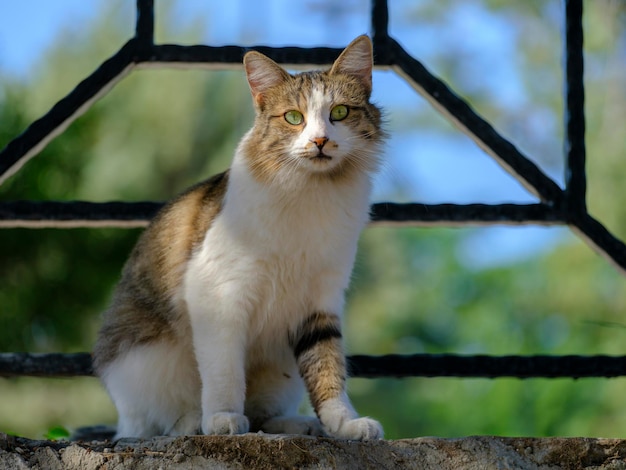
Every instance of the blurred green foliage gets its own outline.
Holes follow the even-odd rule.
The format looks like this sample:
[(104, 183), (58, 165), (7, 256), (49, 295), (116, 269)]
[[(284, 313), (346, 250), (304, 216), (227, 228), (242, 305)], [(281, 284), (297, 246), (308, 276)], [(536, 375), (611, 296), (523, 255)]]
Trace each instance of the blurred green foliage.
[(45, 439), (52, 440), (62, 440), (70, 438), (70, 432), (65, 428), (61, 426), (54, 426), (48, 430), (45, 435), (44, 434)]
[[(346, 333), (349, 352), (363, 354), (411, 353), (562, 354), (623, 354), (626, 337), (626, 282), (621, 274), (572, 235), (548, 253), (510, 264), (473, 268), (459, 256), (468, 237), (480, 238), (483, 229), (427, 229), (379, 227), (364, 231), (346, 313)], [(247, 86), (240, 72), (145, 70), (132, 73), (0, 188), (0, 199), (166, 200), (193, 182), (227, 168), (237, 141), (253, 121)], [(424, 435), (458, 436), (471, 434), (625, 436), (624, 379), (546, 380), (417, 379), (350, 380), (350, 390), (358, 410), (382, 420), (388, 438)], [(0, 350), (50, 352), (89, 350), (113, 285), (139, 231), (116, 229), (8, 229), (0, 231)], [(585, 2), (590, 211), (619, 235), (626, 238), (626, 209), (621, 202), (626, 171), (624, 163), (626, 91), (624, 7), (619, 1)], [(533, 139), (532, 130), (516, 126), (517, 120), (539, 111), (561, 120), (559, 55), (544, 45), (559, 40), (551, 19), (555, 2), (525, 2), (477, 1), (472, 4), (515, 27), (520, 40), (514, 59), (523, 64), (523, 81), (529, 104), (514, 110), (490, 96), (488, 87), (462, 68), (464, 48), (436, 52), (430, 67), (461, 91), (482, 114), (505, 128), (548, 168), (558, 167), (559, 127), (551, 139)], [(0, 148), (42, 114), (103, 59), (128, 38), (117, 3), (102, 3), (102, 15), (79, 31), (70, 43), (62, 34), (31, 82), (21, 83), (4, 76), (0, 82)], [(37, 437), (56, 426), (66, 428), (115, 420), (113, 408), (95, 379), (55, 380), (36, 379), (0, 380), (0, 430)], [(445, 30), (454, 2), (425, 2), (408, 10), (406, 19)], [(410, 118), (421, 126), (436, 126), (418, 112)], [(186, 40), (199, 42), (202, 27), (194, 26)], [(165, 14), (158, 25), (165, 32), (170, 25)]]

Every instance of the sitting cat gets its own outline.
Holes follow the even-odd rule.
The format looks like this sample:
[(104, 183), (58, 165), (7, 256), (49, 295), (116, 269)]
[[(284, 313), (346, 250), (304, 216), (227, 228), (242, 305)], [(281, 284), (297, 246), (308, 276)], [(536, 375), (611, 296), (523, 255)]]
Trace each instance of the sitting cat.
[[(106, 311), (94, 353), (94, 365), (120, 414), (116, 438), (190, 434), (235, 434), (253, 431), (323, 435), (352, 439), (382, 439), (383, 429), (377, 421), (358, 417), (346, 394), (346, 363), (341, 342), (341, 315), (360, 233), (368, 219), (371, 176), (378, 169), (383, 138), (380, 111), (369, 101), (372, 87), (372, 44), (366, 36), (357, 37), (342, 53), (329, 71), (314, 71), (291, 75), (264, 55), (254, 51), (245, 54), (244, 65), (256, 112), (255, 124), (239, 144), (230, 169), (191, 188), (164, 206), (141, 236), (125, 266), (110, 308)], [(318, 418), (296, 415), (305, 389)]]

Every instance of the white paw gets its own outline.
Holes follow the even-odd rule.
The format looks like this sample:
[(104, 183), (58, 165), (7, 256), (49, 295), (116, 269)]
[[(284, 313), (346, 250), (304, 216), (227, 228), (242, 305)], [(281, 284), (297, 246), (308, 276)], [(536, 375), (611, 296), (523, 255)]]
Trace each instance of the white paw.
[(209, 435), (217, 434), (220, 435), (230, 435), (247, 433), (249, 430), (249, 421), (247, 417), (241, 414), (229, 412), (219, 412), (209, 416), (209, 418), (204, 420), (202, 428), (204, 434)]
[(301, 435), (324, 436), (325, 434), (321, 424), (317, 418), (305, 416), (282, 416), (269, 419), (261, 427), (262, 431), (273, 434), (296, 434)]
[(381, 425), (376, 421), (369, 418), (358, 418), (358, 416), (352, 407), (346, 394), (345, 393), (335, 399), (330, 399), (323, 403), (318, 412), (320, 419), (327, 434), (334, 437), (353, 440), (365, 440), (382, 439), (384, 433)]
[(356, 418), (356, 419), (343, 420), (337, 429), (333, 431), (327, 430), (328, 434), (334, 437), (352, 440), (369, 440), (382, 439), (384, 434), (383, 429), (380, 423), (370, 418)]

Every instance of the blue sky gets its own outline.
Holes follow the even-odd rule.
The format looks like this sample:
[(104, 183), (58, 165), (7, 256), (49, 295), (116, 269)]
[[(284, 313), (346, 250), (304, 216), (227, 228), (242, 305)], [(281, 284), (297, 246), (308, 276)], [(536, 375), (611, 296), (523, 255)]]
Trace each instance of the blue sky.
[(47, 46), (61, 30), (73, 24), (80, 23), (94, 14), (93, 3), (89, 0), (26, 0), (12, 1), (4, 0), (0, 5), (0, 66), (4, 69), (21, 76), (26, 76), (31, 68), (41, 57)]
[[(379, 70), (374, 76), (374, 99), (388, 110), (391, 132), (386, 169), (376, 183), (375, 200), (389, 199), (389, 195), (402, 188), (401, 199), (429, 203), (451, 202), (462, 203), (535, 202), (534, 198), (461, 133), (445, 133), (435, 127), (407, 131), (406, 115), (425, 114), (438, 123), (442, 119), (405, 83), (392, 72)], [(369, 31), (369, 2), (364, 0), (292, 2), (284, 0), (211, 2), (204, 0), (180, 0), (173, 3), (172, 14), (183, 31), (187, 25), (200, 21), (206, 27), (205, 43), (216, 45), (231, 43), (305, 46), (320, 45), (343, 46), (356, 36)], [(430, 67), (445, 48), (461, 48), (467, 70), (463, 85), (468, 89), (489, 85), (490, 98), (496, 103), (506, 102), (511, 109), (529, 106), (514, 61), (501, 58), (514, 58), (516, 45), (511, 26), (504, 15), (496, 16), (483, 9), (478, 0), (462, 2), (448, 14), (446, 30), (442, 31), (425, 22), (416, 27), (414, 18), (407, 14), (408, 0), (391, 1), (390, 32), (410, 52)], [(80, 27), (93, 17), (100, 2), (96, 0), (4, 0), (0, 6), (0, 70), (21, 77), (27, 77), (56, 36), (65, 29)], [(485, 243), (469, 243), (468, 253), (480, 253), (483, 246), (485, 255), (464, 257), (474, 265), (510, 262), (549, 247), (563, 238), (565, 229), (493, 227), (483, 230)], [(134, 22), (134, 0), (123, 0), (122, 4)], [(166, 14), (164, 1), (156, 0), (157, 17)], [(553, 126), (537, 112), (538, 128)], [(173, 37), (157, 37), (157, 42), (180, 42), (175, 33)], [(560, 180), (560, 168), (546, 170), (555, 179)], [(486, 69), (492, 71), (487, 75), (480, 72)], [(133, 30), (129, 21), (129, 38)]]

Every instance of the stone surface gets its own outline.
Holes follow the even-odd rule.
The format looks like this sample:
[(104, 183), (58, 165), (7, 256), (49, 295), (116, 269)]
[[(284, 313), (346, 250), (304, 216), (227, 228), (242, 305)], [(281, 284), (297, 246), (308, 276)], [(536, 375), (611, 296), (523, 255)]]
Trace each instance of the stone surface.
[(93, 470), (149, 469), (178, 470), (209, 468), (222, 470), (241, 469), (395, 469), (443, 470), (482, 469), (626, 469), (626, 440), (579, 438), (525, 438), (471, 437), (455, 439), (422, 438), (387, 441), (359, 442), (322, 438), (252, 434), (237, 436), (191, 436), (174, 438), (162, 437), (145, 440), (124, 439), (119, 441), (65, 442), (37, 441), (0, 434), (0, 469)]

